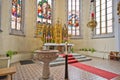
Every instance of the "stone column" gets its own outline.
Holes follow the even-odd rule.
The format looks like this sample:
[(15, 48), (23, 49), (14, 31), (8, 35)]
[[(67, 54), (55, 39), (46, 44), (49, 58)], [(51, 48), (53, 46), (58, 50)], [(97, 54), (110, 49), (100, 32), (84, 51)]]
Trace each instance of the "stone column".
[(48, 79), (50, 75), (49, 62), (45, 62), (43, 66), (43, 71), (42, 78), (44, 79)]

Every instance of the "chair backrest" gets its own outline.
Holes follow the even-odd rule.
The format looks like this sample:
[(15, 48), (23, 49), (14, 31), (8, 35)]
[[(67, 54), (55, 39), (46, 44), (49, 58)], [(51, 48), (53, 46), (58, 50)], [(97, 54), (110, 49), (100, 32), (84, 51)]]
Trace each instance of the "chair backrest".
[(10, 58), (8, 57), (0, 57), (0, 68), (5, 68), (10, 67)]

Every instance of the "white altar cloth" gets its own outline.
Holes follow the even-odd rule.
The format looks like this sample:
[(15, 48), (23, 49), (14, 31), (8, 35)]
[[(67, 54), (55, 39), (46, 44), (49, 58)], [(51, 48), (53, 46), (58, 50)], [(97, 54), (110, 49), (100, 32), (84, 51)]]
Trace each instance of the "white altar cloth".
[[(58, 43), (45, 43), (43, 46), (44, 51), (45, 50), (49, 50), (53, 49), (54, 50), (58, 50), (58, 48), (62, 47), (61, 48), (61, 50), (59, 50), (59, 51), (63, 53), (65, 50), (65, 45), (67, 44), (64, 43), (56, 44)], [(73, 44), (68, 43), (67, 46), (68, 44), (68, 52), (71, 52), (72, 45), (73, 46), (75, 45)]]
[[(44, 46), (65, 46), (65, 43), (59, 43), (61, 44), (53, 43), (45, 43)], [(70, 46), (74, 46), (74, 44), (69, 44), (69, 43), (66, 45)]]

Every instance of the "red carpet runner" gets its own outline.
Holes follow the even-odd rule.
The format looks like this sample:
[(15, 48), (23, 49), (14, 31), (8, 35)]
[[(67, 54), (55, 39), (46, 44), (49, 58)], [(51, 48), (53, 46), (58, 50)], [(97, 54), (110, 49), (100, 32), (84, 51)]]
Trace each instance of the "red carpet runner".
[(80, 69), (82, 69), (86, 71), (87, 71), (100, 76), (105, 78), (109, 80), (115, 77), (119, 76), (119, 75), (111, 72), (100, 69), (84, 64), (80, 63), (76, 62), (78, 63), (72, 63), (71, 65), (76, 67)]
[[(78, 62), (73, 56), (74, 55), (70, 54), (68, 56), (68, 64), (69, 64), (73, 63)], [(60, 57), (61, 55), (64, 59), (65, 58), (65, 54), (60, 54)]]
[[(76, 67), (80, 69), (82, 69), (89, 72), (100, 76), (105, 78), (109, 80), (118, 76), (120, 75), (118, 74), (117, 74), (107, 71), (93, 67), (79, 62), (70, 54), (71, 55), (68, 55), (68, 63), (71, 63), (71, 65)], [(70, 62), (71, 59), (75, 61), (72, 62), (71, 60)], [(64, 57), (66, 55), (61, 55)], [(69, 57), (71, 58), (69, 61)], [(73, 57), (73, 58), (72, 59), (72, 57)], [(74, 62), (76, 63), (73, 63)]]

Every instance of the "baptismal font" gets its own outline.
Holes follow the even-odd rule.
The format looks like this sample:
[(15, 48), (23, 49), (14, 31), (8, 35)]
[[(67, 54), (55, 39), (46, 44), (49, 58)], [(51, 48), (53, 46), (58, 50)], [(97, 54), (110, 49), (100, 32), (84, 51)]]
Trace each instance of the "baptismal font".
[(40, 80), (54, 80), (53, 77), (50, 76), (50, 74), (49, 63), (57, 58), (58, 58), (58, 54), (56, 54), (60, 52), (57, 50), (37, 50), (33, 52), (37, 53), (36, 54), (36, 56), (38, 60), (43, 62), (44, 64), (43, 63), (42, 77), (41, 76)]

